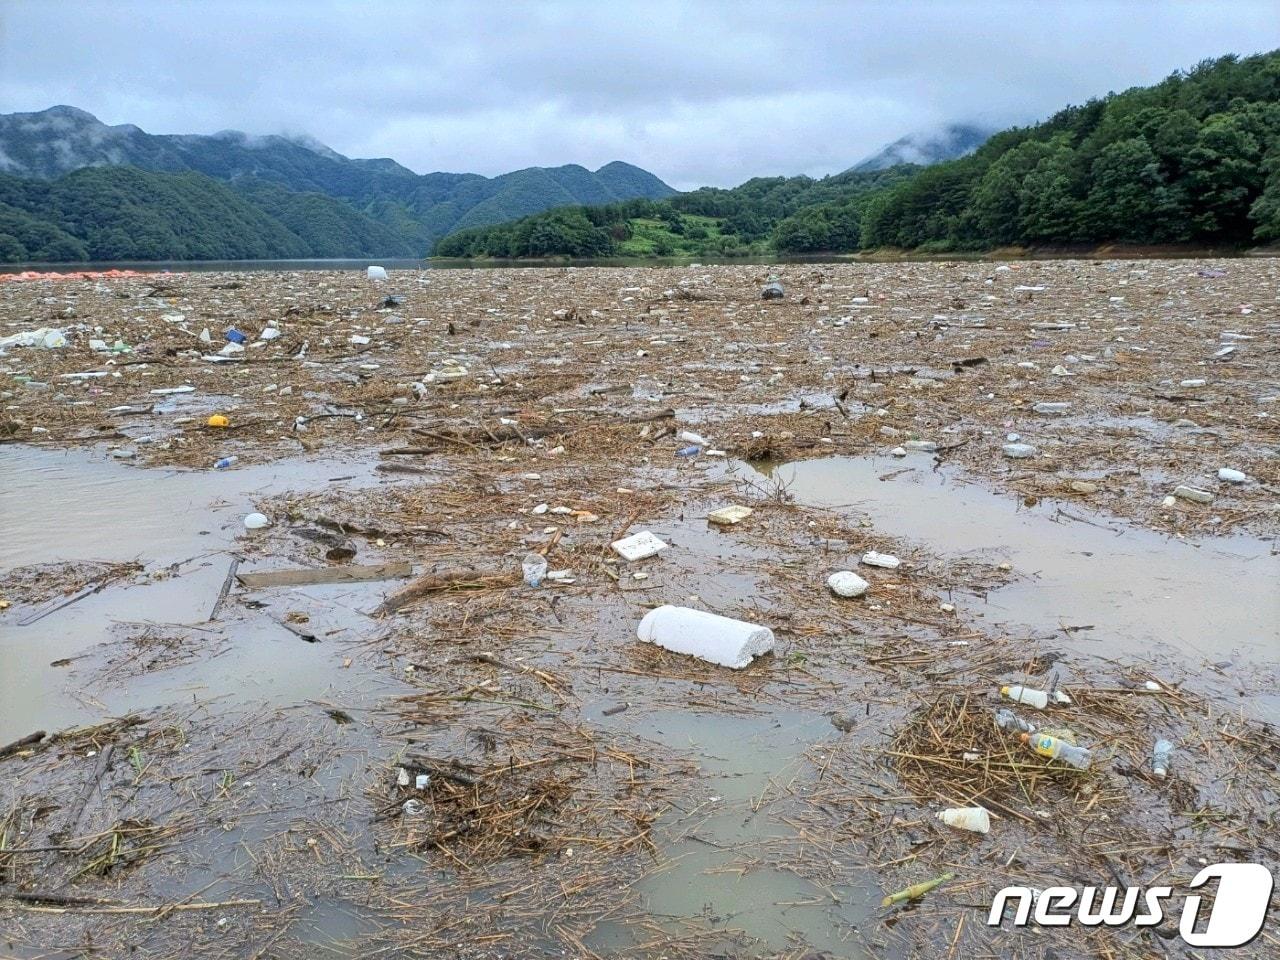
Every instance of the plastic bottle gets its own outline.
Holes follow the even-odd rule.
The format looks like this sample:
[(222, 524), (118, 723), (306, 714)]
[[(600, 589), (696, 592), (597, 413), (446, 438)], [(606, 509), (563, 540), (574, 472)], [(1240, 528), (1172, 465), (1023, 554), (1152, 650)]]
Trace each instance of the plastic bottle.
[(701, 451), (700, 447), (696, 445), (690, 445), (678, 450), (675, 455), (678, 457), (690, 457), (698, 455)]
[(232, 455), (220, 459), (214, 463), (215, 469), (222, 470), (227, 469), (233, 465), (238, 461), (238, 456)]
[(538, 553), (528, 553), (522, 561), (522, 570), (525, 583), (531, 587), (539, 587), (547, 572), (548, 566), (546, 558)]
[(983, 807), (965, 807), (963, 808), (951, 808), (940, 811), (937, 815), (937, 819), (946, 824), (953, 827), (983, 834), (989, 833), (990, 827), (990, 819), (989, 812)]
[(1161, 738), (1156, 741), (1153, 751), (1152, 770), (1153, 776), (1161, 780), (1166, 779), (1174, 746), (1169, 740)]
[(997, 728), (1008, 731), (1015, 731), (1030, 734), (1036, 731), (1036, 726), (1019, 717), (1010, 710), (1002, 707), (995, 715), (995, 724)]
[(1068, 743), (1064, 740), (1044, 734), (1022, 734), (1021, 740), (1030, 746), (1036, 753), (1049, 758), (1060, 760), (1070, 766), (1080, 769), (1088, 769), (1092, 760), (1092, 755), (1089, 750)]
[(1008, 685), (1000, 687), (1000, 694), (1011, 701), (1028, 705), (1040, 710), (1045, 709), (1048, 704), (1049, 696), (1047, 692), (1019, 685)]

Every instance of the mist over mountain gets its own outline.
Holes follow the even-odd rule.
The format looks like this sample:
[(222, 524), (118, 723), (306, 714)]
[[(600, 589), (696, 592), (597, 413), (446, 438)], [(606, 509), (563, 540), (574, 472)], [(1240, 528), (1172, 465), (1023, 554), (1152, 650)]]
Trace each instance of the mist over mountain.
[(948, 124), (940, 130), (910, 134), (897, 140), (850, 168), (854, 173), (887, 169), (902, 164), (925, 166), (958, 158), (970, 154), (985, 142), (996, 131), (972, 124)]

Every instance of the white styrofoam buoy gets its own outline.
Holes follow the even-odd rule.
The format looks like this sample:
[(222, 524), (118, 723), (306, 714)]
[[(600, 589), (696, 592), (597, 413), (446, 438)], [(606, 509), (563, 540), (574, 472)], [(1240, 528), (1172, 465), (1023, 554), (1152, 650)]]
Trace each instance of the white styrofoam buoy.
[(367, 278), (370, 280), (387, 280), (387, 273), (383, 266), (372, 265), (367, 268)]
[(694, 609), (665, 604), (648, 612), (637, 626), (637, 636), (641, 641), (655, 644), (673, 652), (694, 656), (706, 661), (733, 669), (741, 669), (749, 665), (755, 657), (772, 651), (775, 644), (774, 634), (769, 628)]
[(849, 598), (861, 596), (869, 589), (869, 583), (857, 574), (851, 571), (840, 571), (832, 574), (828, 579), (827, 583), (832, 592), (839, 596)]
[(1222, 481), (1237, 484), (1245, 483), (1248, 479), (1246, 474), (1240, 471), (1233, 469), (1224, 467), (1219, 469), (1217, 473), (1218, 479)]
[(245, 528), (250, 530), (263, 529), (271, 525), (271, 520), (265, 515), (261, 513), (255, 512), (245, 516), (243, 522)]

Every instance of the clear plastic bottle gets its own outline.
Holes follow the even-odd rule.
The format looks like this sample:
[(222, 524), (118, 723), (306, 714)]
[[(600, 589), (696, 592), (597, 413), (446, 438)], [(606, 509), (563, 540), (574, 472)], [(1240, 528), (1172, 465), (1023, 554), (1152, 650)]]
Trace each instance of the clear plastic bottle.
[(522, 561), (522, 570), (524, 581), (530, 587), (538, 587), (546, 575), (548, 567), (546, 557), (536, 553), (528, 553)]
[(227, 469), (236, 463), (238, 459), (234, 454), (220, 459), (214, 463), (215, 469), (222, 470)]
[(1000, 708), (995, 715), (995, 724), (997, 728), (1007, 731), (1013, 731), (1030, 734), (1036, 731), (1036, 726), (1024, 720), (1006, 708)]
[(990, 819), (989, 812), (983, 807), (966, 807), (964, 808), (951, 808), (940, 811), (936, 816), (942, 822), (955, 828), (985, 834), (990, 831)]
[(1016, 703), (1020, 703), (1031, 706), (1036, 709), (1043, 710), (1048, 706), (1049, 695), (1047, 692), (1019, 685), (1007, 685), (1000, 688), (1000, 692), (1002, 696)]
[(1049, 758), (1059, 760), (1077, 769), (1086, 769), (1091, 765), (1092, 755), (1088, 749), (1072, 745), (1061, 739), (1043, 734), (1023, 734), (1022, 738), (1036, 753)]
[(1168, 739), (1159, 738), (1155, 743), (1153, 751), (1152, 768), (1153, 776), (1162, 780), (1166, 778), (1171, 762), (1172, 753), (1174, 748), (1172, 743)]

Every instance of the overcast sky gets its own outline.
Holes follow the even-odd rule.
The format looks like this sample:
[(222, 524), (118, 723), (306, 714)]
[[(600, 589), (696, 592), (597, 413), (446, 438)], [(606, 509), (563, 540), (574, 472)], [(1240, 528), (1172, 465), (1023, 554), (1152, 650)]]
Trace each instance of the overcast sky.
[(837, 173), (900, 136), (952, 121), (976, 121), (992, 126), (1029, 122), (1094, 95), (1154, 81), (1206, 57), (1280, 48), (1280, 4), (1277, 0), (1000, 2), (686, 2), (376, 2), (168, 0), (0, 0), (0, 112), (31, 111), (62, 103), (86, 109), (108, 123), (134, 123), (152, 133), (210, 133), (230, 128), (256, 133), (309, 133), (350, 157), (389, 156), (419, 172), (440, 170), (491, 175), (527, 166), (576, 162), (592, 168), (618, 158), (651, 170), (678, 188), (735, 184), (754, 175)]

